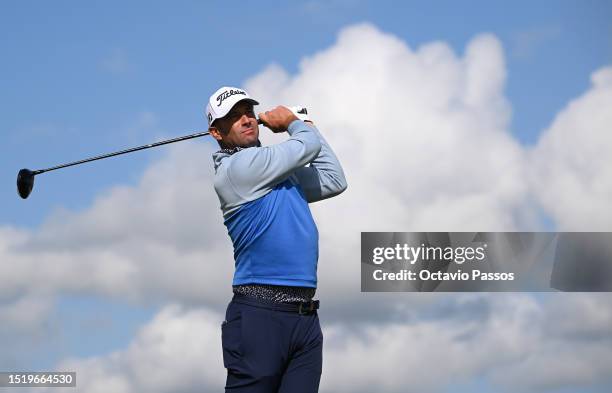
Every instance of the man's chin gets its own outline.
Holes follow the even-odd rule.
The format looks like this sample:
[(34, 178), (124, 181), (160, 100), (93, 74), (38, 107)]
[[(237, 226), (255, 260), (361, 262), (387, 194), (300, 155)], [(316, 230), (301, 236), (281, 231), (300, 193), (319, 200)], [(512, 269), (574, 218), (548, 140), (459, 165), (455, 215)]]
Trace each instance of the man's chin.
[(246, 147), (251, 147), (260, 146), (261, 144), (258, 138), (256, 137), (255, 136), (252, 140), (250, 137), (248, 141), (244, 141), (247, 143), (245, 143)]
[(259, 139), (252, 139), (254, 140), (249, 139), (249, 140), (244, 141), (238, 146), (242, 148), (255, 147), (261, 146)]

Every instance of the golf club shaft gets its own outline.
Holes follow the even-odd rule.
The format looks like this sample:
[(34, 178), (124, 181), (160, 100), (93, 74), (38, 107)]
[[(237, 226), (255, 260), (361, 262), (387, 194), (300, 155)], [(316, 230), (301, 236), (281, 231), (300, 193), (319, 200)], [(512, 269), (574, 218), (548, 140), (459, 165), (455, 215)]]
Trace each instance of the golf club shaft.
[(172, 143), (208, 135), (210, 133), (207, 131), (192, 134), (154, 143), (132, 148), (120, 151), (89, 158), (74, 162), (60, 165), (54, 167), (32, 171), (34, 175), (80, 164), (124, 154)]
[[(60, 165), (49, 168), (36, 170), (32, 171), (32, 175), (36, 175), (47, 172), (59, 169), (77, 165), (93, 161), (107, 158), (137, 151), (172, 143), (208, 135), (211, 133), (209, 131), (205, 131), (171, 139), (124, 150), (94, 157), (70, 163)], [(264, 124), (261, 120), (257, 118), (258, 124)]]

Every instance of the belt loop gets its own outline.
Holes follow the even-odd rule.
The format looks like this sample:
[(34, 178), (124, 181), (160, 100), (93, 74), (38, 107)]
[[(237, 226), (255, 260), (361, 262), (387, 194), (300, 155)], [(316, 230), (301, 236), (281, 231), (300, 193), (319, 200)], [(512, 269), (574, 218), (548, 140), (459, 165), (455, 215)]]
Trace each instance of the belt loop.
[[(311, 300), (310, 302), (306, 303), (300, 302), (298, 308), (298, 314), (302, 315), (306, 315), (313, 312), (316, 308), (315, 309), (316, 302)], [(306, 306), (306, 308), (303, 307)]]

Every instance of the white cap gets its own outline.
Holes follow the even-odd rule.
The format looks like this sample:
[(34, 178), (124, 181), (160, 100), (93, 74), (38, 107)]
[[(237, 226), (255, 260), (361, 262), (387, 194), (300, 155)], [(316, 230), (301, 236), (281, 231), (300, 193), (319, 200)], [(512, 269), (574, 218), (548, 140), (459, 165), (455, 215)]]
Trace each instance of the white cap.
[(259, 104), (256, 100), (252, 99), (245, 90), (234, 87), (222, 87), (210, 96), (206, 109), (206, 115), (209, 127), (216, 119), (221, 118), (228, 114), (235, 104), (241, 101), (245, 100), (255, 105)]

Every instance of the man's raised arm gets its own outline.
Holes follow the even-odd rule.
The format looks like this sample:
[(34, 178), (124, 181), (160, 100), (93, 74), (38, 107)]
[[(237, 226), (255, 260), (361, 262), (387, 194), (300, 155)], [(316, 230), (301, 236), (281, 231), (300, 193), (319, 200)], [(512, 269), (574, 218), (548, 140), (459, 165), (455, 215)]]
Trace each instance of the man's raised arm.
[(317, 156), (311, 161), (309, 166), (298, 168), (294, 173), (296, 178), (303, 190), (308, 202), (314, 202), (335, 196), (343, 192), (347, 187), (346, 179), (340, 163), (333, 151), (329, 145), (315, 126), (309, 123), (309, 126), (318, 137), (321, 144), (321, 148)]

